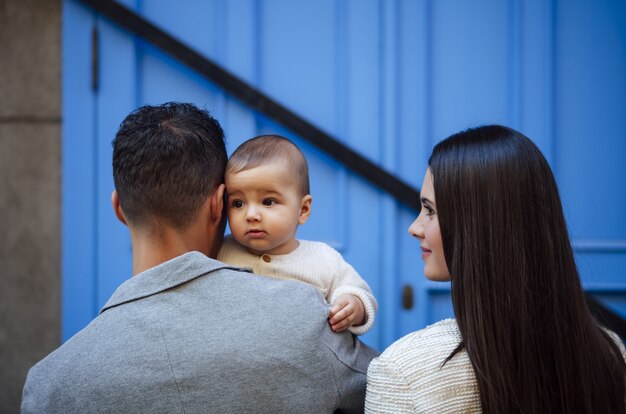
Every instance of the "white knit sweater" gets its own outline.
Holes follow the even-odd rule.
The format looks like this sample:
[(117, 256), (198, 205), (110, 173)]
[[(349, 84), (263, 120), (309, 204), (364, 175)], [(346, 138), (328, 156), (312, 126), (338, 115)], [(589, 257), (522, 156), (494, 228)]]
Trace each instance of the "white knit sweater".
[[(395, 342), (377, 358), (372, 361), (368, 369), (365, 413), (480, 413), (481, 409), (476, 377), (466, 352), (462, 350), (458, 353), (442, 367), (442, 363), (460, 343), (461, 335), (455, 320), (446, 319), (419, 331), (409, 334)], [(626, 350), (620, 338), (615, 333), (606, 330), (615, 342), (626, 360)]]
[(345, 293), (355, 295), (363, 303), (367, 320), (364, 325), (350, 327), (349, 330), (356, 335), (360, 335), (368, 331), (374, 323), (377, 303), (368, 285), (358, 274), (351, 265), (344, 260), (341, 254), (325, 243), (303, 240), (299, 240), (299, 246), (290, 253), (282, 255), (273, 255), (265, 254), (261, 256), (252, 254), (230, 236), (226, 236), (218, 256), (218, 260), (241, 267), (251, 268), (255, 273), (283, 279), (296, 280), (310, 284), (317, 287), (330, 304), (340, 295)]
[(477, 413), (481, 412), (480, 401), (474, 373), (467, 354), (462, 350), (442, 367), (442, 363), (460, 343), (461, 336), (455, 321), (451, 319), (446, 319), (421, 330), (405, 336), (394, 343), (369, 365), (367, 376), (367, 389), (365, 407), (365, 413)]

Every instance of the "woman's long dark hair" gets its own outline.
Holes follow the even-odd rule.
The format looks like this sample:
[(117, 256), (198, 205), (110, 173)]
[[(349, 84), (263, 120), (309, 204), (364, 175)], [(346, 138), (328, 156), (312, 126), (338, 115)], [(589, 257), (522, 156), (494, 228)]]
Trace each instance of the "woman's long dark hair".
[(463, 341), (460, 347), (466, 350), (476, 375), (483, 413), (624, 413), (626, 366), (619, 349), (603, 329), (598, 326), (587, 307), (571, 247), (556, 183), (548, 164), (537, 147), (525, 136), (509, 128), (493, 125), (468, 130), (449, 137), (435, 147), (429, 161), (434, 181), (434, 190), (446, 261), (451, 277), (453, 306)]

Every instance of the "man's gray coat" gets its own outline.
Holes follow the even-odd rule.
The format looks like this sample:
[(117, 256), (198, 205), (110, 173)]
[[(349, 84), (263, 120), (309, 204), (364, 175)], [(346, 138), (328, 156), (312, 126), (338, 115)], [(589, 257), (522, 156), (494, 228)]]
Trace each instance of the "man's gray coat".
[(348, 412), (362, 412), (368, 363), (377, 354), (347, 332), (337, 334), (330, 331), (327, 321), (328, 307), (315, 289), (301, 282), (276, 280), (252, 274), (211, 259), (197, 252), (191, 252), (132, 277), (119, 287), (97, 317), (86, 327), (30, 370), (23, 392), (22, 413), (246, 413), (329, 413), (339, 409)]

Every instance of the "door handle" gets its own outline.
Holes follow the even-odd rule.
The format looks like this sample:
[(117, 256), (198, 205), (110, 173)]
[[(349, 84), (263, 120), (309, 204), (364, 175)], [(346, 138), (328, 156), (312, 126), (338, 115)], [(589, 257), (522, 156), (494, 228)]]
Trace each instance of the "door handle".
[(403, 286), (402, 291), (402, 307), (407, 310), (413, 309), (412, 308), (414, 304), (414, 299), (413, 290), (411, 286), (407, 284)]

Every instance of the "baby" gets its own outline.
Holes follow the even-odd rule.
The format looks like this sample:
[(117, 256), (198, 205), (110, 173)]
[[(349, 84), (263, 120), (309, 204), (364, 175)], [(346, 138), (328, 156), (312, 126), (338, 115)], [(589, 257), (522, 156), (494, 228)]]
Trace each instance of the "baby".
[(324, 243), (296, 239), (296, 228), (307, 221), (311, 212), (312, 197), (309, 193), (308, 165), (303, 154), (295, 144), (283, 137), (275, 135), (264, 135), (246, 141), (233, 153), (227, 164), (225, 175), (228, 220), (232, 236), (226, 237), (217, 259), (238, 266), (252, 268), (255, 273), (286, 279), (294, 279), (308, 283), (318, 288), (331, 305), (329, 321), (332, 331), (339, 332), (347, 329), (358, 335), (365, 333), (373, 325), (377, 304), (368, 285), (336, 250)]

